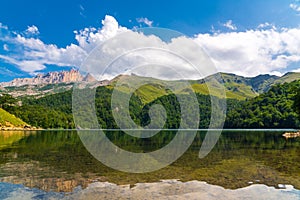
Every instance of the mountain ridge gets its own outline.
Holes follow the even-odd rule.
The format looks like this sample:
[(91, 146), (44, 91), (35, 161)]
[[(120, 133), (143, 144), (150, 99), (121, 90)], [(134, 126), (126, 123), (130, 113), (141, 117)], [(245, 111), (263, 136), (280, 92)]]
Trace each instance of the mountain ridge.
[[(34, 96), (39, 97), (51, 93), (51, 94), (69, 90), (73, 87), (73, 82), (85, 82), (92, 83), (97, 86), (113, 87), (119, 80), (138, 76), (134, 74), (130, 75), (119, 75), (110, 80), (98, 81), (90, 74), (84, 76), (77, 70), (73, 69), (69, 71), (51, 72), (44, 74), (40, 74), (33, 78), (15, 79), (13, 81), (0, 83), (0, 91), (4, 93), (9, 93), (15, 97), (20, 96)], [(208, 90), (208, 86), (213, 89), (218, 86), (214, 82), (218, 77), (222, 77), (227, 98), (243, 100), (248, 98), (252, 98), (269, 90), (271, 86), (300, 79), (300, 73), (293, 72), (289, 72), (280, 77), (275, 75), (263, 74), (253, 77), (246, 77), (230, 73), (225, 73), (222, 72), (208, 76), (202, 79), (194, 80), (188, 80), (195, 92), (202, 94), (210, 94), (218, 97), (217, 90), (215, 91)], [(157, 79), (157, 85), (149, 85), (140, 89), (137, 92), (144, 95), (143, 99), (147, 102), (149, 98), (145, 95), (154, 95), (153, 99), (169, 92), (167, 88), (158, 86), (163, 82)], [(177, 93), (186, 93), (189, 89), (183, 88)], [(126, 92), (127, 88), (124, 85), (121, 89)], [(144, 77), (150, 79), (156, 80), (156, 79), (149, 77)]]
[(33, 85), (50, 84), (69, 83), (81, 81), (92, 82), (97, 80), (90, 74), (85, 75), (87, 76), (83, 76), (78, 70), (72, 69), (69, 71), (59, 71), (49, 72), (45, 74), (37, 74), (35, 77), (31, 78), (17, 78), (9, 82), (4, 82), (0, 83), (1, 88), (2, 87), (18, 87), (26, 85)]

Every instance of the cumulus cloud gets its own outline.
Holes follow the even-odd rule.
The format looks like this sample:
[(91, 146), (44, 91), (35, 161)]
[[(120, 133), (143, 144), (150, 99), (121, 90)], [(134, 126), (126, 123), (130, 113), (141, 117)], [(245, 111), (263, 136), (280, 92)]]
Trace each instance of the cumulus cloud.
[(233, 20), (228, 20), (226, 23), (222, 24), (223, 26), (231, 30), (237, 30), (236, 24), (235, 26), (232, 21)]
[(93, 74), (97, 79), (111, 78), (119, 74), (128, 73), (133, 73), (142, 76), (153, 77), (161, 79), (177, 79), (198, 79), (217, 72), (213, 67), (213, 63), (207, 58), (203, 50), (191, 38), (183, 37), (173, 38), (171, 41), (167, 42), (156, 36), (148, 36), (137, 32), (129, 31), (119, 35), (108, 42), (100, 46), (94, 51), (90, 55), (89, 59), (85, 61), (83, 70)]
[(38, 35), (39, 33), (39, 32), (38, 28), (34, 25), (30, 26), (29, 25), (25, 32), (26, 34), (33, 35)]
[(18, 66), (22, 71), (27, 72), (33, 74), (37, 71), (45, 69), (46, 65), (69, 66), (79, 66), (81, 62), (86, 56), (86, 52), (80, 47), (76, 45), (71, 44), (64, 48), (59, 48), (53, 44), (46, 44), (42, 41), (40, 39), (24, 36), (10, 32), (11, 33), (0, 38), (0, 42), (5, 42), (3, 49), (8, 48), (8, 44), (13, 48), (4, 55), (0, 53), (0, 58), (5, 62)]
[(267, 22), (260, 24), (257, 26), (257, 29), (272, 29), (276, 30), (277, 29), (275, 25)]
[(83, 30), (78, 31), (74, 31), (75, 35), (75, 39), (76, 39), (80, 47), (87, 51), (88, 52), (90, 51), (98, 45), (111, 38), (118, 34), (123, 32), (128, 31), (128, 29), (124, 27), (119, 26), (118, 22), (117, 21), (114, 17), (107, 15), (106, 15), (104, 20), (102, 20), (102, 28), (97, 29), (93, 27), (83, 29)]
[[(78, 67), (91, 50), (98, 45), (119, 33), (127, 31), (127, 29), (119, 26), (117, 21), (112, 16), (105, 16), (105, 18), (102, 22), (103, 27), (98, 29), (94, 28), (86, 28), (79, 31), (75, 31), (75, 38), (79, 44), (71, 44), (63, 48), (59, 48), (54, 44), (46, 44), (41, 40), (37, 38), (33, 38), (32, 35), (24, 35), (15, 33), (12, 31), (8, 34), (0, 36), (0, 41), (7, 43), (11, 46), (15, 46), (14, 51), (6, 55), (0, 55), (0, 59), (17, 66), (22, 70), (29, 73), (34, 74), (36, 71), (45, 69), (47, 64), (48, 65), (67, 66)], [(32, 33), (37, 33), (38, 29), (31, 26), (26, 30)]]
[(290, 6), (290, 8), (297, 12), (300, 12), (300, 5), (295, 3), (291, 3)]
[(138, 18), (136, 19), (138, 23), (143, 23), (150, 27), (152, 27), (153, 23), (153, 21), (152, 21), (147, 18), (141, 17), (142, 18)]
[[(249, 30), (241, 32), (236, 31), (236, 27), (230, 19), (225, 25), (232, 30), (230, 33), (215, 32), (211, 34), (199, 34), (192, 37), (184, 37), (174, 38), (167, 42), (155, 36), (146, 35), (129, 30), (125, 27), (120, 26), (115, 18), (107, 15), (102, 21), (102, 27), (98, 28), (93, 27), (85, 28), (81, 30), (74, 31), (76, 44), (71, 44), (63, 48), (59, 48), (54, 44), (47, 44), (38, 38), (31, 36), (15, 33), (2, 24), (0, 26), (8, 30), (9, 34), (0, 35), (0, 44), (4, 48), (9, 47), (9, 51), (4, 54), (0, 54), (0, 59), (6, 62), (17, 66), (22, 70), (33, 74), (37, 71), (44, 69), (49, 65), (79, 67), (84, 60), (92, 51), (96, 47), (102, 43), (103, 54), (101, 63), (105, 66), (105, 61), (115, 57), (129, 50), (133, 50), (138, 47), (159, 47), (164, 48), (183, 56), (187, 60), (200, 66), (203, 65), (210, 66), (210, 63), (204, 63), (206, 55), (199, 53), (199, 48), (203, 48), (216, 66), (218, 71), (234, 73), (246, 76), (253, 76), (267, 73), (279, 75), (283, 72), (288, 71), (288, 68), (291, 64), (300, 63), (300, 28), (290, 28), (278, 29), (271, 24), (267, 23), (258, 25), (257, 29)], [(152, 51), (151, 49), (146, 51), (138, 51), (130, 53), (117, 63), (120, 68), (105, 72), (107, 76), (113, 76), (117, 73), (126, 71), (126, 67), (130, 66), (147, 64), (147, 60), (152, 59), (153, 62), (161, 63), (167, 66), (173, 65), (175, 70), (179, 71), (180, 66), (185, 78), (197, 78), (190, 65), (175, 58), (171, 55), (160, 51)], [(125, 34), (123, 39), (114, 43), (105, 43), (110, 39), (119, 34)], [(159, 76), (172, 76), (166, 71), (161, 70)], [(99, 68), (94, 73), (99, 75)], [(208, 70), (206, 75), (213, 72)], [(149, 70), (150, 74), (156, 72)]]
[(293, 29), (284, 29), (277, 31), (273, 29), (263, 30), (250, 30), (243, 32), (220, 33), (212, 35), (206, 34), (200, 34), (196, 36), (195, 41), (199, 43), (207, 52), (216, 64), (219, 71), (232, 72), (237, 74), (250, 76), (284, 70), (292, 63), (296, 63), (300, 61), (300, 29), (295, 28)]

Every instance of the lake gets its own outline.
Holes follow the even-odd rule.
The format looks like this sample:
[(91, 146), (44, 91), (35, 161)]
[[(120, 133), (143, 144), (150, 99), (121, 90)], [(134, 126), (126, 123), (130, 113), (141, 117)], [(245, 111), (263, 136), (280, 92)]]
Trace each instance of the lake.
[[(153, 172), (137, 174), (121, 172), (107, 167), (94, 158), (86, 149), (82, 143), (76, 131), (6, 131), (0, 132), (0, 199), (5, 198), (16, 188), (42, 192), (45, 195), (59, 195), (85, 189), (91, 184), (107, 182), (119, 185), (129, 185), (130, 189), (137, 183), (150, 183), (162, 180), (178, 179), (183, 182), (194, 181), (192, 180), (204, 181), (211, 185), (221, 186), (226, 189), (236, 189), (258, 184), (275, 187), (276, 189), (284, 189), (290, 185), (294, 187), (293, 192), (300, 196), (300, 138), (285, 139), (282, 135), (285, 131), (281, 130), (224, 130), (214, 149), (204, 159), (199, 159), (198, 155), (203, 140), (207, 131), (199, 131), (189, 149), (176, 161), (169, 166)], [(106, 134), (111, 141), (123, 149), (134, 152), (151, 152), (164, 146), (172, 140), (176, 133), (175, 131), (162, 131), (151, 138), (141, 139), (130, 136), (118, 131), (106, 131)]]

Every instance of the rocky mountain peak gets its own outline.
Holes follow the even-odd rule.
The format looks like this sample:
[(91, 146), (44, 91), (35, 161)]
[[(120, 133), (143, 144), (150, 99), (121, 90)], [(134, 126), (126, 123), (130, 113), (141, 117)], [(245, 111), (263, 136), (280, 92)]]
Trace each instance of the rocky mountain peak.
[(0, 83), (0, 86), (4, 87), (15, 86), (17, 87), (25, 85), (35, 85), (48, 84), (69, 83), (81, 81), (92, 82), (96, 81), (96, 80), (93, 76), (89, 74), (85, 77), (81, 75), (79, 71), (74, 69), (69, 70), (71, 71), (50, 72), (49, 72), (45, 74), (37, 74), (35, 77), (31, 78), (17, 78), (12, 81), (8, 82)]

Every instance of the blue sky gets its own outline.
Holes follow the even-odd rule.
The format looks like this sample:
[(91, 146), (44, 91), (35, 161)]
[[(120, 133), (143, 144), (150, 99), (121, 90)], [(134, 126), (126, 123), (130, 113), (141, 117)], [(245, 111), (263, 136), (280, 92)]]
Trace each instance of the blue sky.
[[(232, 72), (250, 76), (256, 74), (251, 74), (251, 59), (243, 60), (238, 63), (227, 63), (224, 57), (220, 58), (220, 52), (225, 50), (216, 49), (214, 45), (220, 38), (226, 39), (225, 44), (229, 44), (235, 33), (248, 33), (238, 35), (236, 39), (248, 38), (257, 37), (261, 39), (264, 31), (270, 31), (264, 34), (277, 35), (281, 38), (279, 42), (288, 44), (291, 39), (285, 39), (287, 34), (295, 40), (298, 45), (299, 37), (295, 39), (294, 35), (300, 28), (300, 2), (296, 0), (202, 0), (180, 1), (145, 1), (129, 0), (125, 1), (113, 0), (93, 0), (85, 1), (81, 0), (65, 1), (60, 0), (44, 1), (29, 0), (25, 1), (19, 1), (1, 1), (0, 6), (0, 81), (6, 81), (18, 77), (31, 76), (39, 72), (67, 69), (79, 64), (78, 60), (68, 60), (73, 53), (82, 53), (82, 58), (89, 50), (83, 47), (76, 38), (81, 30), (93, 27), (97, 30), (89, 30), (89, 32), (100, 32), (103, 27), (102, 21), (108, 15), (114, 19), (107, 19), (107, 27), (115, 19), (119, 26), (129, 29), (136, 27), (144, 27), (151, 26), (167, 28), (179, 31), (199, 42), (212, 56), (214, 61), (220, 65), (220, 71)], [(268, 62), (262, 58), (263, 65), (267, 65), (266, 70), (263, 66), (259, 73), (269, 73), (278, 74), (293, 70), (298, 70), (299, 58), (300, 54), (291, 48), (287, 50), (277, 47), (266, 50), (272, 53), (259, 56), (288, 57), (273, 63), (271, 58)], [(77, 49), (64, 55), (59, 55), (59, 58), (54, 58), (52, 54), (47, 51), (52, 48), (58, 54), (64, 54), (64, 49), (70, 48)], [(253, 53), (254, 47), (247, 52), (239, 52), (233, 51), (233, 53)], [(227, 50), (233, 50), (237, 47), (225, 46)], [(253, 54), (253, 59), (259, 60), (262, 59)], [(52, 58), (44, 59), (45, 54)], [(247, 70), (243, 71), (243, 63)], [(219, 37), (213, 37), (216, 33)], [(33, 68), (27, 67), (32, 64)], [(256, 50), (261, 51), (262, 47)], [(256, 31), (251, 35), (251, 31)], [(282, 63), (282, 67), (277, 66)], [(240, 68), (235, 68), (238, 64)], [(269, 44), (274, 43), (270, 40)], [(42, 46), (37, 47), (38, 43)], [(263, 46), (266, 44), (258, 44)]]

